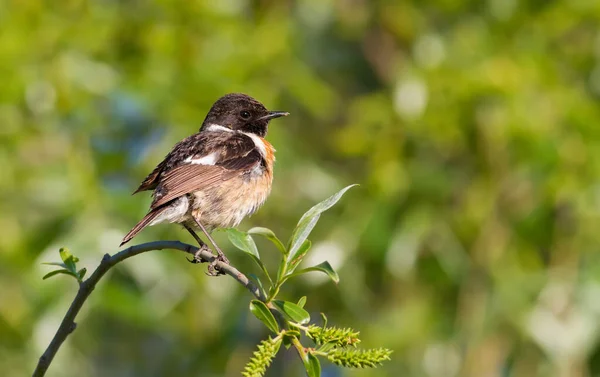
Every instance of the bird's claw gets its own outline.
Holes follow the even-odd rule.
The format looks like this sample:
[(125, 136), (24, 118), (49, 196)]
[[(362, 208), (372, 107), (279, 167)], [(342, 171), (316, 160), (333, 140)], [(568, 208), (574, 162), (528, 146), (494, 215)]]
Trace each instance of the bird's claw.
[[(228, 265), (230, 263), (228, 259), (221, 250), (217, 248), (217, 256), (209, 263), (208, 268), (206, 274), (209, 276), (215, 276), (224, 275), (225, 273), (220, 270), (217, 263), (221, 262)], [(206, 263), (207, 261), (203, 259), (200, 255), (202, 251), (206, 251), (212, 254), (212, 251), (206, 244), (202, 243), (192, 259), (186, 258), (190, 263), (197, 264), (202, 263)]]
[(206, 262), (199, 254), (203, 251), (207, 251), (210, 253), (212, 253), (211, 249), (205, 244), (202, 244), (198, 249), (194, 255), (193, 259), (187, 258), (186, 258), (190, 263), (195, 264), (206, 263)]
[(218, 263), (221, 262), (228, 265), (230, 263), (228, 259), (223, 253), (219, 253), (219, 254), (208, 266), (206, 274), (209, 276), (214, 276), (225, 275), (225, 273), (218, 267)]

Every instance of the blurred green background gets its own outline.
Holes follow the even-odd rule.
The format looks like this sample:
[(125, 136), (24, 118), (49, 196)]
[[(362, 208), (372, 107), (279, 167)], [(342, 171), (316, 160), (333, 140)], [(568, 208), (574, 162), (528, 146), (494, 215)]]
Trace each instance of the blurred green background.
[[(316, 319), (323, 310), (332, 324), (358, 328), (366, 347), (384, 346), (394, 350), (393, 359), (379, 369), (360, 371), (326, 367), (322, 376), (516, 376), (600, 376), (600, 2), (595, 0), (535, 1), (499, 0), (475, 1), (310, 0), (286, 1), (0, 0), (0, 372), (7, 377), (29, 375), (78, 289), (72, 279), (40, 280), (51, 269), (40, 262), (59, 260), (58, 249), (66, 245), (89, 270), (96, 267), (104, 253), (115, 253), (122, 236), (147, 212), (149, 195), (129, 195), (178, 140), (196, 131), (213, 101), (227, 92), (241, 91), (256, 97), (273, 109), (290, 111), (292, 116), (272, 122), (268, 138), (278, 150), (273, 193), (263, 208), (239, 227), (266, 226), (286, 239), (303, 211), (349, 183), (361, 183), (323, 216), (311, 238), (314, 246), (307, 263), (329, 260), (342, 276), (338, 287), (316, 274), (290, 282), (281, 297), (292, 300), (308, 295), (307, 307)], [(116, 267), (100, 284), (78, 318), (78, 328), (64, 344), (47, 375), (54, 376), (237, 376), (266, 330), (247, 310), (250, 295), (229, 277), (211, 278), (177, 251), (148, 252)], [(292, 349), (279, 355), (267, 376), (303, 376), (303, 367)], [(163, 239), (194, 240), (180, 227), (165, 224), (144, 230), (135, 242)], [(216, 234), (234, 264), (247, 273), (257, 272), (249, 259), (231, 247), (222, 232)], [(262, 258), (275, 262), (276, 250), (260, 240)]]

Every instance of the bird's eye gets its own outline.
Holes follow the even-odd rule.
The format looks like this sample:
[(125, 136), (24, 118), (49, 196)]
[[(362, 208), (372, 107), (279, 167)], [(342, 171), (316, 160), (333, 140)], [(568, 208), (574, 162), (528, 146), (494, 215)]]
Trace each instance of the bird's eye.
[(249, 119), (251, 115), (250, 112), (246, 111), (242, 111), (241, 110), (240, 115), (243, 119)]

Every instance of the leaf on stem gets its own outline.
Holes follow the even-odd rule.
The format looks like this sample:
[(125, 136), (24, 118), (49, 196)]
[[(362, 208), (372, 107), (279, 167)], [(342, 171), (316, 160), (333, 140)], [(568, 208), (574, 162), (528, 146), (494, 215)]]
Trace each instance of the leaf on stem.
[(67, 267), (64, 263), (50, 262), (42, 262), (41, 264), (45, 265), (56, 266), (61, 267), (66, 269)]
[(266, 238), (272, 242), (282, 254), (286, 255), (287, 251), (285, 247), (273, 231), (267, 228), (261, 227), (255, 227), (250, 229), (247, 233), (254, 235), (254, 234), (262, 236)]
[(325, 261), (315, 266), (309, 267), (288, 275), (288, 278), (291, 277), (315, 271), (320, 272), (327, 274), (332, 281), (337, 284), (339, 281), (339, 277), (337, 273), (327, 261)]
[(308, 352), (306, 360), (303, 360), (305, 368), (309, 377), (320, 377), (321, 375), (321, 368), (320, 363), (318, 359), (312, 352)]
[(56, 275), (61, 274), (65, 274), (76, 278), (77, 279), (78, 277), (70, 271), (65, 269), (61, 269), (59, 270), (55, 270), (50, 272), (45, 275), (44, 275), (42, 279), (45, 280)]
[(265, 290), (261, 280), (260, 281), (259, 277), (254, 274), (249, 274), (248, 277), (250, 279), (254, 282), (261, 293), (261, 294), (263, 297), (267, 297), (267, 295), (266, 290)]
[(262, 262), (258, 250), (254, 241), (250, 235), (244, 232), (242, 232), (234, 228), (228, 228), (226, 232), (231, 243), (237, 248), (249, 255), (261, 269), (271, 284), (272, 286), (272, 281), (264, 264)]
[(293, 260), (301, 246), (307, 238), (318, 221), (321, 214), (322, 213), (330, 208), (337, 203), (347, 190), (357, 185), (351, 185), (344, 188), (335, 194), (314, 206), (305, 213), (299, 221), (293, 232), (288, 244), (288, 249), (289, 253), (288, 257), (288, 261)]
[(302, 324), (307, 324), (310, 320), (310, 316), (308, 312), (301, 307), (294, 303), (287, 301), (277, 300), (273, 300), (272, 303), (284, 316), (288, 320)]
[(59, 251), (60, 256), (65, 265), (66, 269), (76, 275), (77, 273), (76, 264), (79, 260), (77, 257), (73, 256), (67, 248), (61, 248)]
[(260, 256), (257, 248), (255, 243), (251, 236), (244, 232), (238, 230), (234, 228), (227, 228), (226, 232), (230, 241), (234, 246), (243, 251), (260, 260)]
[(249, 307), (251, 312), (272, 331), (275, 333), (279, 333), (279, 327), (275, 318), (266, 305), (262, 302), (258, 300), (252, 300)]
[(286, 270), (288, 275), (292, 273), (296, 269), (303, 259), (304, 257), (310, 249), (312, 245), (311, 241), (307, 239), (303, 243), (296, 253), (296, 256), (292, 259), (287, 261), (288, 265)]

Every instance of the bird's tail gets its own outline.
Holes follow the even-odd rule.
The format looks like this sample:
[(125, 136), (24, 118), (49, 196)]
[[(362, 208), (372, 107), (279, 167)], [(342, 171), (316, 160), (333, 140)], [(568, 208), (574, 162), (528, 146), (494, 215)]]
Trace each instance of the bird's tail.
[(158, 210), (151, 211), (128, 232), (123, 239), (120, 244), (121, 247), (128, 242), (133, 238), (144, 228), (162, 212), (162, 209), (156, 209)]

